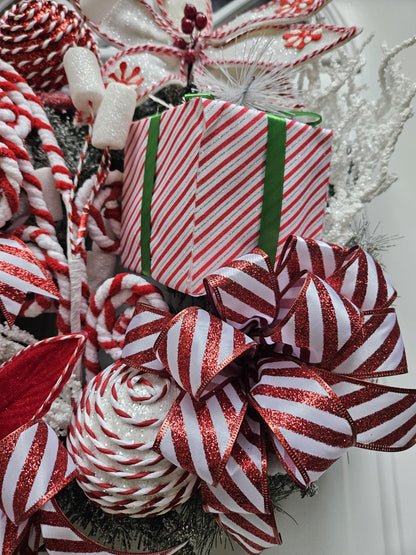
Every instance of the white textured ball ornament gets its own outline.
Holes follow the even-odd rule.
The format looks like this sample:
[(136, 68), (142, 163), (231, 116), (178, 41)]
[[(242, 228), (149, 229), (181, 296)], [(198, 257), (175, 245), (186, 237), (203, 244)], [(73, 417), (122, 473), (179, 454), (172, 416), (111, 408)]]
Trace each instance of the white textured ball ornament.
[(187, 500), (198, 488), (197, 477), (173, 465), (151, 448), (163, 421), (179, 393), (177, 386), (172, 381), (157, 374), (143, 373), (118, 362), (108, 367), (89, 382), (85, 389), (70, 425), (67, 448), (72, 455), (79, 470), (78, 483), (88, 497), (106, 512), (133, 517), (146, 517), (160, 515), (173, 509)]

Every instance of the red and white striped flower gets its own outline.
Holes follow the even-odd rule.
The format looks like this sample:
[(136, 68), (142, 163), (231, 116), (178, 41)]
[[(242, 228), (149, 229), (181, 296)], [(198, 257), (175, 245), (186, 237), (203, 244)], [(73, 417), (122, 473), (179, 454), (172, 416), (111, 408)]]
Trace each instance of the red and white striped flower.
[[(261, 72), (267, 67), (284, 69), (295, 66), (326, 52), (352, 38), (357, 32), (356, 27), (346, 28), (320, 25), (321, 35), (319, 42), (309, 42), (301, 51), (286, 48), (284, 35), (294, 29), (300, 32), (305, 25), (293, 23), (305, 20), (326, 5), (329, 0), (305, 0), (301, 1), (273, 0), (261, 7), (244, 13), (228, 23), (214, 30), (211, 4), (210, 0), (195, 0), (192, 5), (180, 0), (173, 2), (165, 0), (121, 0), (116, 3), (99, 0), (72, 0), (88, 24), (105, 40), (120, 50), (104, 66), (105, 79), (110, 80), (115, 68), (123, 61), (131, 68), (140, 67), (143, 80), (136, 89), (138, 102), (170, 83), (184, 86), (193, 78), (205, 70), (223, 67), (226, 74), (242, 64), (255, 64)], [(259, 54), (255, 61), (247, 59), (254, 48)], [(315, 26), (308, 26), (309, 33)]]
[(163, 311), (140, 304), (127, 331), (123, 356), (126, 363), (148, 371), (168, 371), (182, 390), (161, 428), (155, 443), (156, 450), (173, 463), (199, 476), (202, 482), (204, 509), (217, 514), (217, 520), (249, 553), (257, 553), (280, 541), (273, 516), (267, 483), (266, 435), (287, 474), (301, 487), (307, 487), (353, 446), (383, 451), (400, 451), (416, 442), (416, 391), (380, 385), (367, 379), (406, 372), (404, 349), (394, 310), (390, 306), (396, 294), (380, 266), (360, 248), (346, 249), (319, 241), (291, 237), (286, 243), (275, 273), (267, 256), (258, 249), (233, 261), (208, 277), (205, 282), (207, 292), (219, 318), (197, 307), (188, 308), (173, 317)]

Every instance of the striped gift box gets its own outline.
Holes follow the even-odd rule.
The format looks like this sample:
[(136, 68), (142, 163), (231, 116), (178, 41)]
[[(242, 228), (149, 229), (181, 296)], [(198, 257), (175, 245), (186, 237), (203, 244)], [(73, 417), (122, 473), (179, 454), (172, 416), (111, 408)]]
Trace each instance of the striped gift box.
[(132, 271), (152, 276), (155, 280), (172, 288), (195, 296), (204, 294), (203, 278), (212, 271), (258, 246), (267, 252), (273, 261), (278, 256), (285, 241), (292, 234), (318, 239), (322, 236), (329, 177), (332, 132), (293, 120), (271, 116), (265, 113), (224, 102), (203, 98), (194, 98), (186, 103), (153, 117), (133, 122), (126, 146), (121, 239), (122, 265)]

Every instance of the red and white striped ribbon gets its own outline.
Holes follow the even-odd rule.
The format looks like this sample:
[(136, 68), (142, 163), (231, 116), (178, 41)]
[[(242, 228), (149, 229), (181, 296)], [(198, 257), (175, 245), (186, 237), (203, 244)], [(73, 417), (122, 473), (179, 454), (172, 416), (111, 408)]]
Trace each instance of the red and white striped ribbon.
[[(154, 447), (167, 459), (176, 465), (198, 475), (205, 483), (216, 485), (220, 480), (225, 466), (228, 460), (247, 407), (247, 403), (238, 385), (231, 383), (226, 383), (217, 395), (211, 395), (202, 402), (195, 401), (189, 394), (182, 394), (174, 404), (163, 424), (163, 432), (158, 435)], [(184, 433), (177, 433), (180, 428)]]
[(55, 433), (47, 424), (40, 420), (14, 431), (1, 442), (0, 447), (2, 463), (0, 469), (0, 507), (11, 521), (18, 524), (26, 520), (42, 505), (75, 476), (76, 469), (72, 460)]
[(355, 435), (352, 419), (336, 395), (324, 380), (313, 370), (292, 360), (282, 357), (260, 363), (257, 383), (250, 390), (251, 402), (273, 433), (273, 440), (276, 451), (288, 474), (302, 487), (306, 487), (316, 480), (355, 443)]
[[(157, 437), (155, 447), (164, 457), (201, 478), (205, 509), (219, 514), (219, 520), (230, 519), (227, 525), (249, 552), (255, 552), (264, 544), (251, 541), (256, 527), (250, 519), (269, 515), (270, 501), (264, 481), (265, 449), (260, 440), (259, 417), (267, 425), (275, 451), (288, 474), (302, 487), (307, 487), (353, 445), (387, 451), (405, 449), (416, 441), (416, 391), (378, 385), (363, 378), (405, 372), (404, 350), (394, 311), (389, 306), (396, 294), (378, 264), (360, 249), (343, 249), (320, 242), (293, 237), (286, 243), (276, 276), (265, 254), (258, 250), (234, 261), (207, 278), (205, 284), (213, 304), (222, 320), (193, 306), (173, 317), (162, 311), (139, 305), (128, 329), (123, 353), (132, 365), (160, 361), (155, 370), (169, 372), (184, 391), (174, 404)], [(247, 534), (239, 537), (238, 527), (246, 526)], [(273, 543), (278, 543), (277, 530), (272, 526)], [(258, 416), (251, 415), (254, 408)]]
[(354, 426), (356, 434), (356, 445), (363, 448), (384, 451), (401, 451), (412, 446), (416, 440), (416, 391), (411, 389), (393, 387), (375, 383), (369, 383), (353, 377), (338, 375), (331, 372), (319, 371), (321, 375), (335, 393), (354, 421)]
[(0, 307), (10, 327), (12, 327), (27, 293), (30, 292), (54, 299), (59, 299), (60, 295), (53, 281), (48, 275), (37, 259), (26, 245), (20, 240), (13, 236), (1, 235), (0, 240)]
[(0, 549), (2, 554), (7, 555), (12, 555), (16, 552), (16, 548), (23, 542), (27, 535), (29, 526), (29, 523), (25, 521), (19, 525), (14, 524), (1, 509), (0, 511)]
[(219, 513), (216, 517), (217, 523), (248, 553), (255, 555), (260, 553), (266, 549), (282, 543), (281, 537), (276, 527), (273, 514), (244, 514), (227, 512), (229, 513)]
[(201, 398), (206, 387), (218, 373), (255, 345), (254, 341), (248, 336), (200, 308), (192, 307), (173, 317), (158, 338), (155, 345), (156, 355), (164, 367), (168, 368), (170, 373), (180, 387), (189, 393), (197, 400)]
[(299, 237), (293, 236), (286, 244), (276, 269), (277, 277), (281, 291), (302, 271), (308, 271), (326, 281), (337, 291), (356, 305), (360, 310), (370, 310), (377, 307), (390, 305), (396, 297), (396, 293), (383, 269), (372, 257), (358, 246), (348, 249), (326, 243), (322, 241), (316, 241)]
[(363, 378), (398, 374), (406, 371), (406, 360), (403, 344), (395, 313), (389, 306), (397, 295), (381, 266), (358, 246), (349, 250), (322, 242), (292, 236), (286, 243), (274, 275), (258, 251), (232, 262), (206, 278), (205, 285), (212, 301), (223, 320), (242, 330), (251, 329), (250, 333), (258, 341), (274, 345), (277, 352), (301, 358), (305, 362), (318, 364), (337, 373), (352, 375)]
[[(116, 551), (103, 546), (95, 542), (87, 537), (74, 527), (74, 525), (68, 520), (59, 507), (55, 500), (50, 500), (42, 509), (40, 518), (42, 535), (47, 552), (51, 555), (56, 555), (81, 553), (85, 555), (95, 554), (102, 555), (128, 555), (126, 552)], [(148, 554), (134, 553), (131, 555), (171, 555), (182, 549), (187, 542), (181, 544), (172, 548)]]
[[(264, 427), (256, 413), (249, 408), (245, 416), (227, 462), (221, 476), (221, 483), (214, 487), (205, 482), (201, 485), (205, 510), (209, 512), (223, 513), (232, 512), (243, 514), (262, 514), (271, 513), (270, 498), (268, 490), (267, 468)], [(255, 459), (257, 464), (252, 465), (253, 453), (257, 453)]]
[(0, 444), (0, 453), (1, 457), (0, 472), (0, 543), (2, 547), (2, 553), (13, 553), (24, 538), (30, 526), (30, 517), (62, 488), (73, 479), (76, 473), (76, 468), (71, 458), (53, 430), (43, 420), (39, 420), (21, 427), (7, 436)]
[[(277, 324), (270, 333), (262, 338), (267, 344), (280, 344), (290, 346), (292, 355), (306, 362), (327, 366), (350, 339), (358, 333), (362, 325), (362, 316), (360, 310), (346, 298), (341, 296), (323, 280), (309, 272), (301, 276), (281, 297), (277, 315)], [(289, 354), (286, 348), (285, 354)]]
[[(221, 319), (238, 329), (244, 329), (249, 325), (254, 325), (258, 328), (269, 328), (275, 320), (279, 289), (273, 269), (269, 259), (262, 251), (255, 249), (252, 253), (242, 256), (212, 273), (204, 279), (204, 284), (211, 303), (215, 308)], [(232, 280), (226, 279), (230, 274), (234, 276)]]
[(136, 368), (141, 367), (147, 371), (162, 371), (164, 367), (157, 357), (156, 353), (153, 347), (160, 333), (165, 327), (171, 319), (171, 315), (164, 310), (139, 302), (136, 307), (135, 311), (126, 331), (123, 349), (122, 350), (122, 358), (125, 363)]

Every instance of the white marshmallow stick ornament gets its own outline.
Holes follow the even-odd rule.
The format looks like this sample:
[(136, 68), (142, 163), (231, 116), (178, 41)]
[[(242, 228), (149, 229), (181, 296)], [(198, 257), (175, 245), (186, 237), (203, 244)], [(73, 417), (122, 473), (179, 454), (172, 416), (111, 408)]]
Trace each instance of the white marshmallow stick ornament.
[(134, 86), (116, 82), (110, 82), (107, 86), (94, 123), (92, 138), (92, 145), (99, 149), (109, 148), (113, 150), (120, 150), (124, 149), (133, 117), (136, 104), (136, 94)]
[[(71, 288), (72, 307), (71, 314), (71, 331), (80, 331), (80, 313), (86, 313), (82, 296), (82, 281), (86, 273), (85, 264), (82, 260), (83, 254), (86, 254), (85, 239), (90, 206), (107, 178), (111, 162), (110, 149), (123, 149), (125, 144), (134, 112), (136, 101), (135, 88), (121, 83), (114, 83), (106, 90), (101, 74), (100, 64), (94, 53), (86, 48), (74, 47), (68, 50), (64, 58), (64, 67), (67, 75), (71, 97), (76, 108), (83, 118), (88, 120), (90, 126), (74, 180), (74, 186), (70, 196), (65, 203), (68, 214), (68, 254)], [(105, 150), (91, 191), (91, 195), (81, 212), (77, 211), (74, 199), (84, 159), (92, 137), (92, 145)]]
[[(98, 109), (104, 95), (105, 89), (102, 79), (100, 65), (94, 53), (84, 47), (71, 47), (64, 56), (64, 68), (67, 75), (71, 98), (76, 109), (92, 122), (94, 114)], [(71, 331), (79, 331), (81, 327), (81, 313), (83, 312), (82, 281), (86, 274), (86, 269), (80, 251), (76, 249), (77, 225), (74, 223), (80, 221), (80, 217), (76, 212), (74, 197), (83, 162), (90, 139), (90, 130), (81, 155), (71, 193), (63, 198), (68, 216), (67, 243), (67, 253), (70, 279), (71, 299), (71, 312), (70, 319)]]
[(93, 146), (100, 149), (122, 150), (124, 148), (136, 104), (136, 96), (135, 85), (128, 85), (121, 82), (110, 82), (106, 88), (102, 79), (100, 66), (94, 53), (84, 47), (73, 47), (68, 50), (64, 58), (64, 65), (68, 80), (71, 97), (75, 107), (85, 116), (89, 116), (91, 109), (95, 119), (92, 140)]
[(89, 114), (91, 107), (95, 115), (104, 97), (105, 89), (101, 74), (99, 63), (94, 53), (85, 47), (71, 47), (66, 53), (63, 60), (69, 86), (71, 99), (76, 109), (85, 114)]

